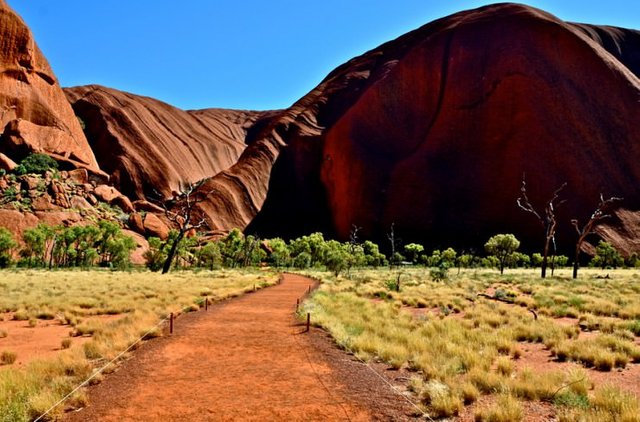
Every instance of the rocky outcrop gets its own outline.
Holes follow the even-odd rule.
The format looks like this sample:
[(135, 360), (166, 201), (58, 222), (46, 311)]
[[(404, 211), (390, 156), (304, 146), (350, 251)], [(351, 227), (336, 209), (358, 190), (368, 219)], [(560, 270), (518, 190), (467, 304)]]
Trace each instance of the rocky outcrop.
[(173, 191), (179, 191), (184, 184), (213, 176), (233, 165), (245, 148), (245, 140), (248, 130), (264, 113), (256, 112), (215, 109), (192, 111), (184, 111), (157, 100), (99, 86), (92, 85), (65, 89), (66, 94), (76, 114), (84, 121), (88, 138), (102, 169), (111, 175), (111, 182), (121, 191), (133, 199), (142, 199), (148, 196), (159, 196), (170, 197)]
[(286, 110), (263, 112), (220, 110), (184, 111), (152, 99), (98, 86), (77, 87), (65, 90), (76, 114), (84, 121), (89, 142), (103, 170), (109, 174), (114, 187), (134, 201), (129, 205), (119, 195), (108, 199), (112, 204), (119, 198), (126, 209), (146, 212), (130, 219), (133, 230), (164, 237), (170, 228), (162, 220), (163, 209), (155, 205), (160, 196), (169, 200), (186, 183), (206, 179), (199, 192), (207, 196), (198, 211), (207, 218), (212, 231), (237, 227), (266, 236), (295, 236), (318, 230), (346, 240), (353, 225), (361, 228), (360, 236), (384, 243), (391, 224), (404, 242), (418, 241), (432, 248), (451, 246), (480, 249), (489, 236), (501, 232), (513, 232), (529, 250), (539, 250), (543, 234), (538, 222), (516, 206), (522, 175), (526, 174), (529, 199), (540, 206), (558, 186), (568, 183), (563, 193), (568, 201), (557, 211), (560, 222), (558, 240), (561, 251), (570, 253), (575, 236), (568, 222), (572, 217), (584, 221), (596, 206), (600, 194), (625, 197), (611, 219), (599, 228), (599, 235), (628, 253), (640, 250), (636, 235), (636, 221), (640, 221), (640, 130), (636, 122), (640, 121), (640, 32), (626, 29), (566, 23), (542, 11), (524, 5), (503, 3), (463, 12), (432, 22), (355, 58), (334, 70), (314, 89)]
[(4, 0), (0, 0), (0, 151), (15, 161), (19, 161), (30, 152), (46, 153), (72, 166), (86, 167), (98, 172), (98, 166), (93, 153), (86, 140), (79, 122), (68, 103), (47, 61), (36, 44), (32, 34), (21, 18), (10, 9)]
[[(522, 175), (526, 173), (530, 199), (539, 205), (560, 185), (567, 181), (566, 202), (558, 213), (562, 222), (558, 239), (563, 250), (569, 250), (574, 237), (569, 218), (585, 219), (593, 210), (600, 194), (624, 196), (623, 206), (629, 210), (640, 210), (640, 188), (636, 182), (640, 176), (640, 131), (635, 123), (640, 120), (640, 83), (637, 78), (639, 41), (637, 31), (569, 24), (537, 9), (515, 4), (500, 4), (460, 13), (434, 22), (382, 46), (338, 68), (318, 88), (324, 91), (307, 109), (314, 115), (305, 119), (322, 127), (322, 133), (305, 147), (315, 152), (283, 153), (276, 163), (266, 203), (251, 228), (260, 233), (296, 220), (308, 231), (313, 228), (306, 215), (291, 221), (277, 218), (295, 196), (291, 180), (308, 180), (300, 190), (318, 191), (316, 203), (325, 205), (330, 222), (326, 227), (345, 240), (354, 224), (362, 228), (361, 235), (386, 242), (385, 233), (393, 223), (404, 241), (418, 240), (434, 248), (449, 245), (480, 248), (491, 234), (513, 231), (529, 249), (539, 249), (543, 233), (537, 222), (516, 207)], [(628, 252), (633, 245), (615, 230), (600, 234)], [(347, 80), (360, 79), (347, 89), (335, 89), (336, 84)], [(283, 136), (286, 143), (295, 148), (297, 136)], [(324, 114), (321, 105), (332, 104)], [(299, 165), (304, 156), (310, 165)], [(335, 90), (327, 96), (326, 86)], [(305, 98), (313, 99), (317, 89)]]

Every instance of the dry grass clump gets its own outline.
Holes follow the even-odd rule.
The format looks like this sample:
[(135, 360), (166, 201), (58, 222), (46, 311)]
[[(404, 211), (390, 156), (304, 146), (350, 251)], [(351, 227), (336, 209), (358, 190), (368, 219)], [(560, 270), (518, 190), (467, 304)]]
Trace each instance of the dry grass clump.
[(558, 418), (560, 422), (580, 421), (595, 422), (635, 422), (640, 421), (640, 406), (637, 397), (614, 386), (610, 385), (605, 385), (594, 392), (592, 399), (585, 396), (576, 396), (581, 398), (577, 400), (561, 403), (558, 413)]
[(496, 370), (500, 375), (508, 377), (514, 372), (514, 365), (513, 361), (509, 358), (504, 356), (499, 356), (496, 361)]
[(0, 365), (8, 365), (12, 364), (16, 361), (17, 355), (16, 353), (12, 351), (5, 350), (0, 353)]
[(560, 361), (568, 360), (573, 360), (584, 364), (589, 367), (594, 367), (599, 370), (608, 371), (616, 367), (620, 367), (624, 368), (630, 362), (640, 362), (640, 348), (633, 343), (633, 341), (621, 336), (604, 334), (592, 339), (563, 341), (553, 347), (552, 351)]
[(508, 394), (501, 394), (498, 398), (497, 402), (491, 407), (484, 409), (479, 409), (474, 416), (476, 422), (515, 422), (523, 420), (524, 412), (521, 403), (514, 397)]
[[(24, 369), (9, 367), (0, 371), (0, 414), (5, 420), (24, 421), (35, 419), (89, 376), (94, 368), (102, 366), (125, 350), (142, 336), (147, 339), (162, 335), (161, 328), (156, 325), (171, 312), (178, 314), (182, 311), (198, 310), (203, 304), (203, 293), (213, 302), (240, 295), (245, 292), (275, 284), (277, 277), (275, 273), (254, 270), (230, 271), (177, 272), (163, 276), (149, 272), (126, 273), (95, 270), (89, 271), (58, 271), (52, 272), (27, 270), (21, 271), (3, 272), (3, 281), (0, 285), (0, 311), (14, 312), (13, 319), (27, 320), (36, 327), (39, 319), (57, 319), (72, 326), (71, 334), (91, 336), (81, 347), (73, 347), (71, 339), (64, 339), (61, 344), (62, 350), (56, 359), (30, 362)], [(64, 405), (81, 406), (86, 399), (81, 391)], [(102, 319), (97, 316), (123, 314), (116, 319)], [(57, 408), (52, 419), (62, 411)]]

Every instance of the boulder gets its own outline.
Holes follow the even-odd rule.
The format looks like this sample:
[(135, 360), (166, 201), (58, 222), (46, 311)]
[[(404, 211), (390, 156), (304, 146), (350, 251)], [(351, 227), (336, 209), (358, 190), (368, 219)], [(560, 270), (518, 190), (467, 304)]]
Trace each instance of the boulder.
[(89, 203), (93, 206), (96, 206), (99, 202), (96, 197), (92, 194), (88, 193), (90, 194), (86, 194), (86, 198)]
[(38, 187), (43, 181), (41, 178), (34, 176), (26, 175), (22, 175), (24, 176), (20, 176), (19, 180), (21, 181), (21, 189), (24, 190), (36, 190)]
[(59, 210), (60, 208), (54, 204), (52, 199), (49, 194), (45, 193), (41, 195), (34, 197), (32, 200), (31, 206), (34, 211), (46, 211)]
[(68, 172), (68, 179), (72, 182), (78, 185), (83, 185), (88, 183), (88, 172), (86, 169), (80, 168), (82, 169), (75, 169)]
[(21, 241), (25, 229), (35, 227), (39, 221), (37, 217), (29, 213), (23, 213), (19, 211), (10, 209), (0, 209), (0, 226), (7, 229), (12, 232), (15, 241)]
[(71, 206), (65, 189), (63, 184), (59, 180), (53, 179), (49, 187), (50, 192), (52, 197), (55, 204), (60, 206), (64, 208), (70, 208)]
[(130, 213), (135, 212), (135, 208), (134, 208), (130, 199), (123, 195), (121, 195), (111, 200), (111, 205), (118, 206), (122, 211), (126, 213)]
[(118, 190), (111, 186), (105, 185), (98, 185), (94, 190), (94, 195), (100, 200), (107, 203), (111, 203), (117, 197), (121, 196), (121, 194)]
[(130, 214), (128, 222), (128, 226), (134, 231), (140, 234), (145, 234), (145, 228), (142, 215), (139, 213), (135, 212)]
[(137, 247), (131, 254), (131, 260), (132, 264), (137, 265), (143, 265), (146, 263), (146, 259), (144, 258), (144, 254), (149, 248), (148, 242), (145, 237), (140, 234), (130, 230), (124, 229), (122, 231), (124, 235), (132, 237), (136, 243)]
[(7, 156), (5, 154), (1, 153), (0, 154), (0, 170), (4, 170), (6, 172), (10, 172), (14, 170), (17, 166), (17, 164)]
[(34, 214), (40, 222), (44, 223), (50, 226), (62, 225), (68, 227), (81, 223), (86, 222), (83, 218), (78, 212), (70, 211), (36, 211)]
[(157, 213), (164, 213), (164, 209), (161, 207), (145, 200), (137, 200), (132, 203), (136, 211), (141, 211)]
[(158, 237), (163, 240), (168, 239), (169, 229), (165, 223), (159, 218), (155, 214), (147, 213), (143, 220), (143, 225), (147, 236), (153, 236)]
[(71, 197), (70, 202), (71, 208), (79, 210), (92, 211), (95, 213), (95, 209), (93, 207), (86, 199), (79, 196), (75, 196)]

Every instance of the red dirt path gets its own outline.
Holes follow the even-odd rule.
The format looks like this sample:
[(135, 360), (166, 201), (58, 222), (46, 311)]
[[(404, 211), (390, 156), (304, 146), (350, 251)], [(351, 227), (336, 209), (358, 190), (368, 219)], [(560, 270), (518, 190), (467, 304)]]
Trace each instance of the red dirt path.
[(364, 366), (334, 346), (315, 329), (309, 334), (299, 334), (304, 329), (293, 317), (296, 299), (303, 296), (312, 281), (296, 275), (285, 275), (281, 284), (225, 303), (194, 314), (189, 314), (177, 320), (174, 334), (149, 342), (102, 383), (89, 389), (89, 405), (84, 409), (67, 413), (64, 419), (69, 421), (204, 420), (285, 420), (289, 421), (334, 420), (409, 420), (410, 407)]

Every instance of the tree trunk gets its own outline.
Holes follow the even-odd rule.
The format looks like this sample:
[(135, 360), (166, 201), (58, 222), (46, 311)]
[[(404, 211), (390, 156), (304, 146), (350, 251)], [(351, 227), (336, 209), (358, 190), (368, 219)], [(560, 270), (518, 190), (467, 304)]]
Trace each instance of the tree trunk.
[(163, 266), (162, 275), (168, 273), (171, 267), (172, 262), (174, 258), (177, 248), (185, 233), (185, 230), (180, 230), (177, 236), (172, 245), (166, 260)]
[(543, 257), (541, 267), (541, 278), (546, 278), (546, 273), (548, 262), (548, 260), (549, 238), (546, 238), (546, 239), (543, 251)]
[(577, 279), (579, 264), (579, 257), (580, 249), (580, 245), (579, 243), (576, 247), (575, 255), (573, 265), (573, 279)]

